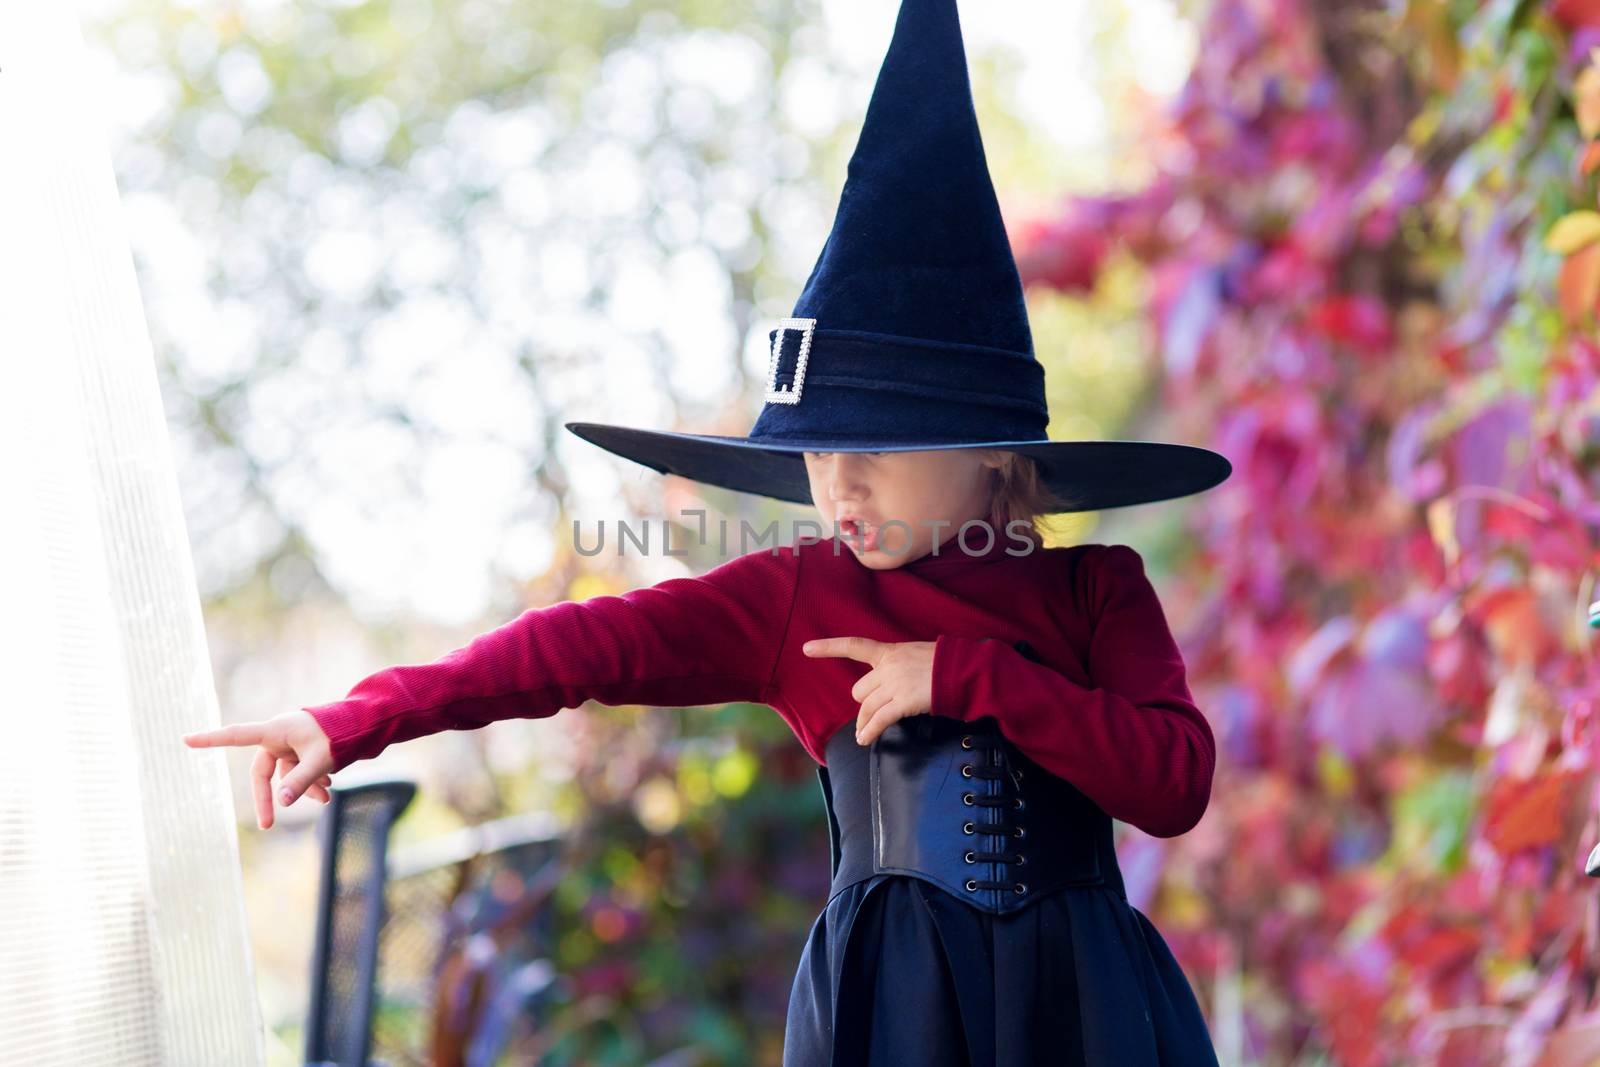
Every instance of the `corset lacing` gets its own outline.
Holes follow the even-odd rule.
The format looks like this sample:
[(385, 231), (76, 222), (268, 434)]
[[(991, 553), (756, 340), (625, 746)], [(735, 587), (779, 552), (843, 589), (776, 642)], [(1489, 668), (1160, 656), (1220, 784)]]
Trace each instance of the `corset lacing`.
[[(1024, 839), (1025, 829), (1020, 825), (1009, 824), (1006, 820), (1008, 813), (1023, 810), (1024, 802), (1020, 795), (993, 794), (979, 794), (969, 791), (961, 796), (966, 805), (979, 805), (995, 809), (993, 821), (986, 823), (970, 820), (962, 825), (963, 834), (982, 834), (1015, 840)], [(1020, 794), (1022, 774), (1020, 769), (1012, 769), (1005, 765), (1003, 737), (983, 734), (968, 734), (961, 737), (962, 748), (986, 747), (1001, 750), (1001, 764), (978, 765), (967, 763), (960, 765), (960, 773), (966, 778), (1005, 779), (1010, 778)], [(1004, 866), (1025, 864), (1026, 856), (1019, 852), (994, 851), (983, 849), (969, 849), (963, 854), (966, 863), (991, 862)], [(971, 893), (981, 889), (1010, 889), (1019, 895), (1026, 894), (1027, 884), (1022, 881), (967, 878), (963, 887)]]

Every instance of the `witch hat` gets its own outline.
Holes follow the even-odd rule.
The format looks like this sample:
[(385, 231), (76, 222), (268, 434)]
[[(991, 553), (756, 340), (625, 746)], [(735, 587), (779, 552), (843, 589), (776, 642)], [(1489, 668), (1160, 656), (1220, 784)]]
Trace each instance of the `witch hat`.
[(1211, 488), (1230, 476), (1229, 460), (1206, 448), (1165, 442), (1050, 439), (1043, 367), (1034, 354), (1021, 283), (990, 176), (977, 122), (955, 0), (903, 0), (852, 159), (831, 231), (791, 315), (772, 330), (764, 407), (746, 437), (652, 430), (587, 422), (566, 422), (566, 429), (602, 448), (655, 470), (718, 486), (801, 504), (812, 503), (803, 452), (1000, 448), (1033, 457), (1048, 488), (1080, 512), (1176, 498)]

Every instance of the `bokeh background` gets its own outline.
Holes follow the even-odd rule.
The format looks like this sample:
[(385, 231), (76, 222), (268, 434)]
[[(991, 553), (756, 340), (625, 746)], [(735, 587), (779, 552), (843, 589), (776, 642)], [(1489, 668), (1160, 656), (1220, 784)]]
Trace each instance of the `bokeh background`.
[[(1225, 1064), (1598, 1063), (1596, 884), (1583, 868), (1596, 841), (1597, 689), (1585, 609), (1595, 596), (1600, 284), (1600, 4), (1589, 1), (1019, 0), (961, 6), (985, 146), (1024, 277), (1057, 438), (1150, 438), (1206, 445), (1230, 457), (1235, 476), (1196, 499), (1059, 520), (1052, 542), (1130, 542), (1146, 557), (1220, 747), (1213, 799), (1198, 828), (1169, 841), (1117, 826), (1130, 896), (1160, 927), (1193, 981)], [(335, 698), (382, 665), (430, 661), (530, 607), (626, 589), (720, 563), (714, 542), (677, 557), (576, 553), (572, 527), (605, 520), (790, 522), (808, 511), (671, 480), (603, 454), (560, 428), (570, 418), (743, 434), (758, 411), (770, 321), (788, 314), (824, 238), (897, 5), (890, 0), (513, 3), (490, 0), (100, 2), (83, 5), (85, 34), (105, 79), (113, 155), (175, 447), (224, 721), (252, 720)], [(560, 976), (555, 1000), (505, 1036), (506, 1062), (779, 1064), (784, 1006), (801, 944), (827, 892), (827, 839), (813, 766), (771, 709), (589, 707), (406, 742), (339, 778), (409, 778), (420, 791), (394, 832), (408, 874), (394, 883), (376, 1053), (394, 1065), (459, 1061), (460, 1032), (438, 1025), (441, 998), (461, 977), (436, 965), (462, 871), (428, 850), (462, 829), (533, 814), (561, 820), (549, 845), (562, 873), (523, 946)], [(243, 752), (231, 753), (257, 974), (275, 1064), (299, 1063), (316, 882), (315, 802), (303, 800), (257, 831)], [(488, 890), (503, 905), (529, 892), (525, 879), (503, 873)]]

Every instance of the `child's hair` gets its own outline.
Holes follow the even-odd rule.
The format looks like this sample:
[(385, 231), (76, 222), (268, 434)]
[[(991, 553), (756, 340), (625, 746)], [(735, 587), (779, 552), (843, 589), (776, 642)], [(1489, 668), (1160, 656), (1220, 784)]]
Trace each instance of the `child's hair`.
[(1010, 539), (1013, 535), (1007, 524), (1020, 519), (1027, 525), (1019, 531), (1021, 536), (1033, 542), (1036, 548), (1043, 547), (1043, 535), (1038, 526), (1039, 519), (1056, 512), (1077, 510), (1075, 502), (1053, 492), (1041, 477), (1037, 461), (1033, 457), (1006, 450), (995, 450), (993, 455), (1002, 461), (993, 474), (988, 521), (994, 529), (996, 537)]

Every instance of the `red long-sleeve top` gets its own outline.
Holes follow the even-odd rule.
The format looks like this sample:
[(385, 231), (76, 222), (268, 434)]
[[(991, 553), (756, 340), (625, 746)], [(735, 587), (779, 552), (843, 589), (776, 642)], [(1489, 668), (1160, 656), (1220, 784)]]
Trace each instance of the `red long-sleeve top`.
[[(800, 647), (814, 637), (859, 635), (886, 642), (934, 641), (931, 713), (967, 720), (993, 714), (1005, 735), (1038, 764), (1074, 784), (1109, 815), (1164, 838), (1193, 828), (1208, 805), (1215, 759), (1214, 735), (1188, 689), (1183, 661), (1138, 552), (1123, 544), (1032, 548), (1002, 532), (980, 553), (987, 531), (969, 526), (965, 551), (952, 535), (933, 552), (882, 572), (865, 566), (838, 537), (758, 550), (730, 559), (698, 577), (677, 577), (631, 591), (531, 609), (433, 663), (392, 666), (363, 678), (343, 700), (306, 707), (329, 737), (335, 770), (380, 753), (387, 745), (447, 729), (473, 729), (499, 719), (544, 717), (591, 700), (605, 705), (700, 706), (740, 701), (767, 704), (783, 717), (813, 759), (825, 765), (824, 744), (860, 711), (850, 689), (871, 667), (852, 658), (808, 658)], [(1031, 661), (1012, 645), (1027, 640), (1042, 662)]]

